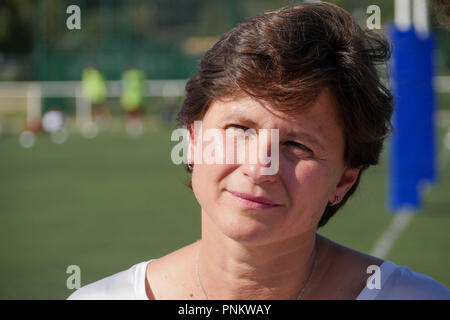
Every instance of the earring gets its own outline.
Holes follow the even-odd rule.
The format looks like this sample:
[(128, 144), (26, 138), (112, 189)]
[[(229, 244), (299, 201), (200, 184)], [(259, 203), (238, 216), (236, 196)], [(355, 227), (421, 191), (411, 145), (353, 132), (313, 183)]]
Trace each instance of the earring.
[(332, 206), (336, 205), (339, 201), (339, 199), (340, 199), (338, 195), (335, 196), (335, 201), (331, 204)]

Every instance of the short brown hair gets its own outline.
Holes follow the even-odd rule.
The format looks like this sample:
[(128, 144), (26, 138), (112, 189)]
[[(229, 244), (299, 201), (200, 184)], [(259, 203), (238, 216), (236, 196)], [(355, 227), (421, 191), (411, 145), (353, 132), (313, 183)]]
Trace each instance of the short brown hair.
[(442, 24), (448, 28), (450, 28), (450, 3), (446, 0), (432, 0), (432, 3), (437, 14), (438, 19)]
[[(201, 119), (213, 101), (220, 99), (240, 96), (244, 93), (268, 103), (271, 107), (284, 112), (296, 112), (312, 104), (323, 89), (330, 89), (337, 102), (339, 115), (346, 142), (344, 158), (346, 165), (352, 168), (361, 167), (361, 173), (370, 166), (378, 163), (384, 140), (392, 130), (390, 119), (393, 111), (393, 98), (390, 90), (382, 84), (375, 65), (384, 63), (389, 59), (391, 52), (390, 45), (382, 35), (370, 30), (363, 30), (347, 11), (335, 5), (321, 2), (283, 8), (254, 17), (242, 23), (225, 34), (202, 58), (199, 69), (186, 85), (186, 97), (177, 118), (178, 126), (188, 126), (195, 121)], [(338, 205), (332, 206), (328, 205), (321, 218), (318, 227), (323, 226), (356, 190), (360, 180), (360, 176)]]

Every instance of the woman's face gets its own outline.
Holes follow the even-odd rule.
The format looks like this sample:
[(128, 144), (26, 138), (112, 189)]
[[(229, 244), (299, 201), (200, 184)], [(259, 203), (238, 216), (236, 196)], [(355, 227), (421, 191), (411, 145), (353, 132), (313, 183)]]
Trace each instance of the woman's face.
[[(271, 166), (260, 161), (250, 161), (250, 148), (245, 148), (245, 161), (236, 161), (230, 164), (219, 164), (195, 163), (192, 178), (193, 191), (203, 211), (223, 234), (237, 241), (260, 244), (292, 238), (315, 229), (328, 202), (334, 202), (336, 194), (341, 199), (357, 178), (360, 169), (346, 169), (343, 159), (345, 140), (336, 115), (333, 96), (325, 89), (312, 106), (294, 116), (290, 116), (274, 110), (249, 97), (212, 103), (202, 121), (202, 132), (212, 129), (218, 129), (223, 135), (223, 148), (219, 146), (217, 150), (222, 149), (225, 156), (231, 152), (231, 146), (225, 142), (225, 130), (254, 129), (257, 136), (260, 129), (278, 129), (279, 139), (271, 140), (270, 136), (262, 142), (267, 144), (265, 150), (271, 150), (271, 143), (278, 143), (278, 171), (274, 174), (262, 174), (261, 168)], [(193, 153), (199, 149), (200, 133), (191, 127), (190, 159), (193, 159)], [(203, 151), (209, 144), (203, 139), (202, 144)]]

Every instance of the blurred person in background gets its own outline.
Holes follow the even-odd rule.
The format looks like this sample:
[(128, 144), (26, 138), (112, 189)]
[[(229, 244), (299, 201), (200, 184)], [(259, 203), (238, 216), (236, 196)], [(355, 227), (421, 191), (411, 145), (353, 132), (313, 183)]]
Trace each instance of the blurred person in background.
[(35, 119), (33, 119), (29, 121), (26, 122), (24, 126), (24, 131), (28, 131), (33, 133), (36, 134), (42, 130), (42, 120), (39, 118)]
[(134, 136), (142, 134), (143, 130), (143, 124), (141, 108), (144, 98), (144, 92), (145, 76), (143, 72), (136, 68), (127, 68), (122, 75), (122, 87), (121, 104), (126, 116), (126, 130), (129, 135)]
[[(201, 208), (201, 239), (162, 257), (139, 263), (126, 270), (80, 288), (68, 299), (159, 299), (178, 300), (201, 299), (361, 299), (450, 299), (450, 291), (432, 278), (386, 260), (351, 249), (317, 234), (317, 229), (327, 224), (355, 191), (365, 169), (378, 164), (384, 142), (392, 130), (393, 99), (390, 90), (384, 86), (377, 72), (377, 65), (386, 63), (391, 53), (390, 45), (383, 36), (371, 30), (363, 30), (348, 12), (332, 4), (321, 2), (282, 8), (247, 20), (224, 35), (202, 58), (199, 69), (186, 85), (186, 97), (177, 118), (179, 126), (189, 128), (188, 171), (192, 174), (191, 187)], [(216, 129), (225, 134), (253, 129), (253, 136), (262, 129), (276, 129), (280, 140), (262, 140), (270, 149), (274, 143), (280, 152), (268, 163), (259, 160), (255, 163), (248, 161), (248, 151), (244, 163), (202, 163), (195, 155), (206, 142), (193, 123), (201, 120), (202, 130)], [(262, 173), (276, 161), (280, 165), (275, 173)], [(228, 143), (223, 154), (230, 152)], [(369, 269), (376, 272), (369, 278)]]
[(83, 92), (85, 96), (89, 101), (92, 107), (92, 111), (95, 122), (101, 126), (105, 126), (109, 122), (111, 121), (111, 114), (109, 108), (106, 103), (107, 89), (104, 77), (98, 68), (92, 65), (85, 68), (82, 73), (82, 82)]

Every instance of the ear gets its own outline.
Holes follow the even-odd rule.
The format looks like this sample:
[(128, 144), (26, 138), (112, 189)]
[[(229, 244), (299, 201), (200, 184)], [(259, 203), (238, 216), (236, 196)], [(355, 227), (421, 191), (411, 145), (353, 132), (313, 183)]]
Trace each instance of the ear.
[[(343, 199), (347, 192), (353, 185), (356, 181), (359, 175), (361, 168), (362, 167), (357, 167), (359, 168), (346, 168), (343, 172), (339, 181), (330, 197), (329, 202), (333, 204), (333, 205), (338, 203)], [(340, 200), (336, 201), (336, 200), (336, 196), (338, 196)]]

